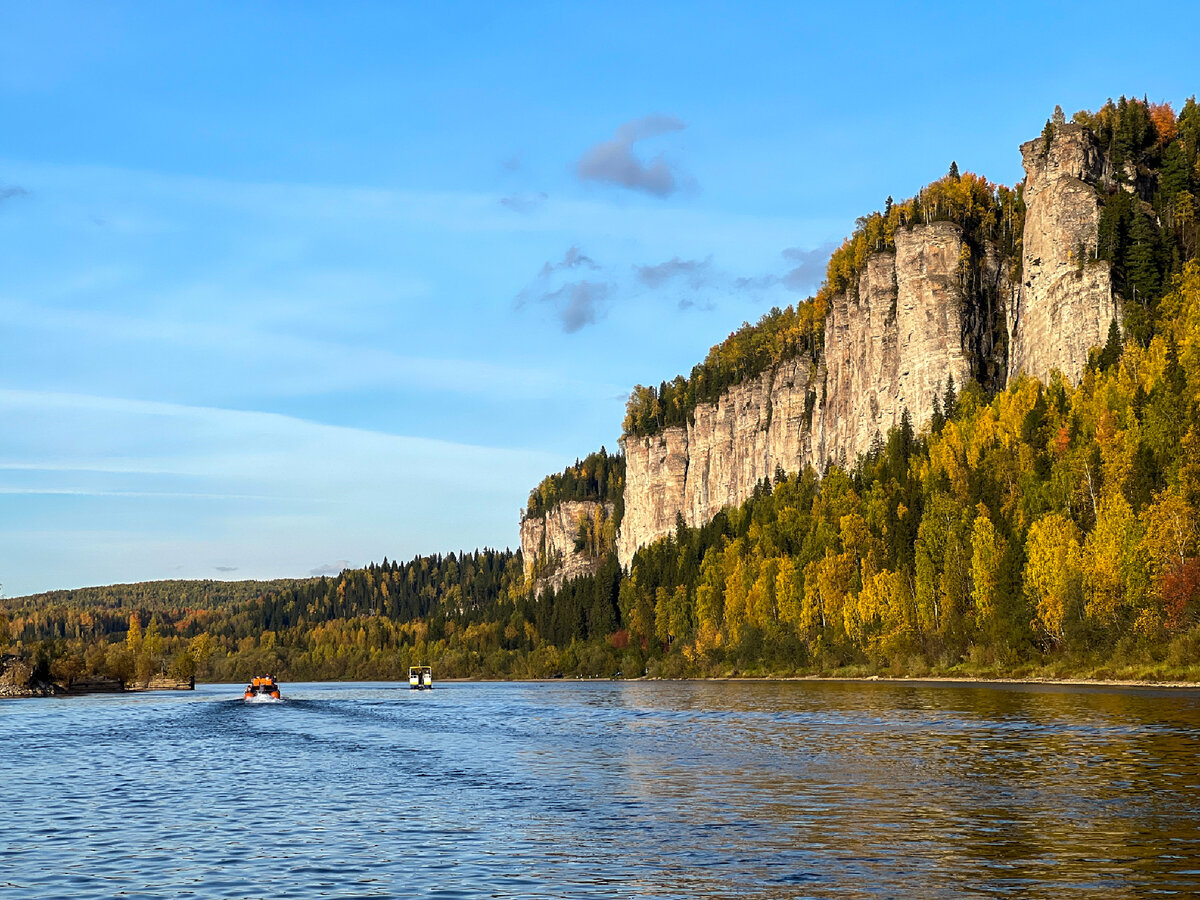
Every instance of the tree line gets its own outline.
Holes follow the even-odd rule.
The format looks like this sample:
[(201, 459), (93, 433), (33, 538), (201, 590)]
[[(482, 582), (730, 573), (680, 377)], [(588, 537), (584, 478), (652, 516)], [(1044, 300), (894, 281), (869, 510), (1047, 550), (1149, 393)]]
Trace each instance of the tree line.
[(1113, 164), (1111, 189), (1100, 188), (1102, 207), (1096, 256), (1111, 263), (1115, 290), (1124, 298), (1124, 331), (1145, 345), (1156, 331), (1158, 303), (1171, 284), (1171, 277), (1182, 272), (1184, 262), (1196, 256), (1200, 235), (1200, 105), (1191, 97), (1177, 116), (1170, 105), (1121, 97), (1117, 104), (1110, 100), (1098, 112), (1077, 112), (1073, 120), (1094, 132)]
[(595, 452), (567, 467), (562, 472), (546, 476), (530, 493), (524, 515), (525, 519), (543, 516), (563, 502), (570, 501), (593, 501), (613, 503), (617, 513), (615, 517), (618, 525), (623, 507), (625, 471), (625, 456), (620, 453), (609, 455), (604, 446)]

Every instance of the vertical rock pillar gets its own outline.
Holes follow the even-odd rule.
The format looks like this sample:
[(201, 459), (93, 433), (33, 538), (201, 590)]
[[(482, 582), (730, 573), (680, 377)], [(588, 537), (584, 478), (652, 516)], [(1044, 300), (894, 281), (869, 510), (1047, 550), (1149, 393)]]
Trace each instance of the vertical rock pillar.
[(1010, 312), (1010, 378), (1022, 372), (1045, 381), (1055, 369), (1076, 380), (1086, 364), (1089, 348), (1104, 345), (1111, 320), (1119, 315), (1117, 303), (1113, 295), (1109, 262), (1096, 259), (1101, 203), (1097, 188), (1110, 183), (1109, 162), (1091, 131), (1078, 124), (1058, 124), (1048, 141), (1044, 136), (1020, 146), (1027, 179), (1025, 189), (1026, 217), (1023, 239), (1022, 280), (1014, 308)]

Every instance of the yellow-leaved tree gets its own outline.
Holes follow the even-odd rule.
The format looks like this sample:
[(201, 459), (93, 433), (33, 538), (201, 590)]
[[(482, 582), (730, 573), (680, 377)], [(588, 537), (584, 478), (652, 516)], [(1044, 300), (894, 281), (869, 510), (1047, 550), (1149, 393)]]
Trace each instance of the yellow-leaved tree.
[(1079, 530), (1072, 521), (1057, 513), (1052, 513), (1037, 520), (1030, 528), (1026, 544), (1027, 560), (1024, 571), (1025, 587), (1036, 608), (1037, 623), (1052, 641), (1059, 644), (1065, 639), (1068, 616), (1080, 614), (1075, 608), (1081, 599), (1082, 553)]
[(1006, 542), (997, 533), (995, 527), (986, 512), (986, 508), (982, 508), (973, 523), (971, 539), (971, 561), (972, 595), (977, 621), (981, 627), (990, 628), (996, 621), (998, 610), (998, 581), (1001, 563), (1007, 549)]
[(1147, 591), (1146, 563), (1142, 546), (1140, 525), (1124, 495), (1114, 493), (1107, 495), (1100, 505), (1096, 524), (1084, 543), (1083, 552), (1083, 582), (1086, 614), (1095, 622), (1104, 626), (1113, 626), (1124, 620), (1126, 613), (1139, 614), (1143, 609)]

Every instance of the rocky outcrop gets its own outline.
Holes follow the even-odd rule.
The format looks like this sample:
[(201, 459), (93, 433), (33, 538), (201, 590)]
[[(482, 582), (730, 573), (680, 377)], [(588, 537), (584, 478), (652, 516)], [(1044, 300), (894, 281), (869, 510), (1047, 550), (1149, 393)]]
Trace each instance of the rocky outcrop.
[(1026, 179), (1024, 195), (1027, 208), (1023, 241), (1022, 282), (1010, 315), (1009, 373), (1013, 376), (1022, 372), (1046, 381), (1053, 369), (1077, 379), (1086, 363), (1089, 348), (1104, 345), (1112, 319), (1120, 319), (1108, 262), (1096, 259), (1101, 205), (1096, 186), (1112, 186), (1112, 167), (1092, 133), (1080, 124), (1053, 125), (1053, 136), (1024, 143), (1021, 150)]
[(614, 503), (589, 501), (563, 501), (542, 514), (524, 517), (520, 526), (522, 557), (526, 579), (533, 581), (539, 592), (549, 587), (556, 590), (569, 580), (596, 572), (602, 565), (611, 540)]
[(60, 687), (37, 677), (33, 665), (26, 660), (11, 654), (0, 655), (0, 698), (31, 697), (53, 696), (62, 692)]
[(722, 507), (739, 504), (749, 497), (758, 483), (779, 471), (796, 472), (811, 464), (820, 470), (828, 461), (850, 463), (900, 421), (906, 408), (917, 425), (931, 417), (934, 397), (943, 393), (949, 375), (961, 386), (973, 372), (964, 339), (963, 240), (959, 227), (945, 222), (919, 226), (895, 235), (896, 251), (871, 255), (856, 287), (835, 299), (827, 316), (824, 357), (817, 366), (802, 358), (793, 359), (759, 377), (734, 386), (713, 403), (697, 405), (693, 422), (650, 437), (626, 437), (625, 511), (617, 541), (619, 560), (626, 566), (639, 546), (674, 530), (677, 514), (690, 526), (704, 525)]
[(823, 388), (812, 449), (807, 458), (779, 462), (786, 471), (796, 471), (806, 463), (821, 469), (827, 461), (848, 464), (900, 421), (906, 408), (916, 426), (932, 414), (934, 397), (943, 393), (950, 375), (960, 387), (972, 373), (964, 343), (963, 239), (959, 227), (944, 221), (899, 232), (895, 235), (896, 253), (877, 253), (869, 259), (856, 289), (834, 299), (826, 323)]

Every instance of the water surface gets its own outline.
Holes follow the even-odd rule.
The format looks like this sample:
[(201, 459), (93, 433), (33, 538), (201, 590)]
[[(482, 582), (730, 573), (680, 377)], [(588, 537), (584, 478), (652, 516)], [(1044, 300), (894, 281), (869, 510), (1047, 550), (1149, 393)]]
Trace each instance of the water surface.
[(0, 702), (0, 898), (17, 897), (917, 897), (1002, 896), (1133, 897), (1161, 891), (1200, 894), (1200, 691), (808, 682), (758, 683), (555, 682), (535, 684), (441, 684), (432, 692), (410, 692), (406, 685), (284, 684), (285, 703), (244, 704), (238, 686), (201, 686), (196, 692)]

